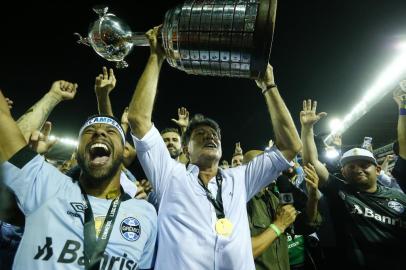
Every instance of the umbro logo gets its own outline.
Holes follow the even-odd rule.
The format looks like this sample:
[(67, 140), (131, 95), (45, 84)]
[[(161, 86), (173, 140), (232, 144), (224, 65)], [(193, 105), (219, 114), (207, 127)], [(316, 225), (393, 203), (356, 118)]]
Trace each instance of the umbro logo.
[(80, 202), (81, 203), (75, 202), (71, 202), (70, 204), (75, 211), (75, 212), (80, 213), (84, 213), (85, 207), (85, 205), (84, 204)]
[(81, 213), (84, 213), (85, 209), (85, 205), (83, 203), (75, 202), (71, 202), (70, 204), (74, 211), (74, 212), (69, 210), (68, 209), (67, 214), (73, 217), (78, 218), (79, 218), (82, 223), (83, 224), (84, 224), (83, 219)]

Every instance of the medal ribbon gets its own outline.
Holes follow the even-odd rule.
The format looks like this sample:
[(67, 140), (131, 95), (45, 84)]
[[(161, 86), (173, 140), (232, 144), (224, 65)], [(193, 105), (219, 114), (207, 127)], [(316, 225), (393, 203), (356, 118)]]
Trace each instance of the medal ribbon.
[(122, 188), (120, 196), (116, 197), (111, 203), (105, 219), (97, 239), (96, 238), (95, 224), (93, 212), (89, 201), (87, 195), (84, 191), (82, 187), (80, 186), (82, 194), (86, 202), (86, 205), (84, 215), (84, 246), (85, 268), (87, 270), (98, 270), (100, 267), (101, 259), (103, 258), (105, 250), (113, 228), (121, 202), (123, 199), (125, 194)]
[(203, 183), (199, 176), (199, 184), (202, 186), (206, 193), (207, 199), (210, 201), (214, 208), (218, 219), (221, 219), (225, 217), (223, 204), (222, 197), (222, 182), (223, 180), (219, 170), (216, 176), (216, 182), (218, 187), (218, 191), (215, 199), (213, 195)]

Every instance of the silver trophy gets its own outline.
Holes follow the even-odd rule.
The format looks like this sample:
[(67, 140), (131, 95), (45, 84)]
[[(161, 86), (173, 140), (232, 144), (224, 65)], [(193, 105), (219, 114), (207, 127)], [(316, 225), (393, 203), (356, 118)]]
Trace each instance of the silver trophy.
[[(276, 14), (277, 0), (188, 0), (182, 4), (166, 12), (165, 18), (159, 34), (160, 41), (165, 51), (167, 61), (171, 66), (184, 71), (189, 74), (219, 76), (259, 79), (265, 73), (270, 53)], [(131, 51), (134, 46), (150, 46), (144, 33), (131, 31), (130, 27), (112, 13), (108, 13), (108, 7), (102, 7), (93, 9), (100, 16), (90, 27), (88, 36), (84, 38), (75, 32), (79, 37), (78, 43), (89, 45), (101, 56), (107, 60), (115, 62), (118, 68), (128, 67), (124, 59)]]

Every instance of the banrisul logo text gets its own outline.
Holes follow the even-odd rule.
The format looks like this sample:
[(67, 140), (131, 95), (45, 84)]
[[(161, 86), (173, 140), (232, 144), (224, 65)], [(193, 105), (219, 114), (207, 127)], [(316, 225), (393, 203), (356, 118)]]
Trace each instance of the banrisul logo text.
[[(74, 240), (67, 240), (61, 250), (56, 250), (53, 246), (53, 242), (51, 237), (46, 237), (45, 241), (39, 245), (33, 257), (34, 261), (40, 261), (53, 262), (55, 261), (59, 264), (74, 264), (83, 268), (84, 264), (84, 258), (82, 246), (82, 243)], [(104, 255), (102, 259), (101, 264), (100, 270), (116, 269), (125, 270), (135, 270), (139, 268), (135, 260), (131, 260), (125, 252), (119, 256), (112, 256), (106, 253)]]

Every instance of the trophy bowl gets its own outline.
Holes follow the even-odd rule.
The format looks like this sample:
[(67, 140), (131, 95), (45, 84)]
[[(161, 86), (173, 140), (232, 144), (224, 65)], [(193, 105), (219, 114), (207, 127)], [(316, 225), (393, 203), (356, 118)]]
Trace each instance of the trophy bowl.
[[(99, 15), (99, 19), (97, 20), (89, 26), (88, 36), (84, 39), (79, 33), (75, 33), (79, 38), (78, 43), (84, 44), (92, 47), (96, 53), (105, 59), (112, 62), (116, 62), (116, 68), (123, 68), (128, 66), (127, 62), (123, 59), (132, 51), (133, 46), (138, 44), (133, 39), (134, 34), (126, 23), (112, 13), (108, 13), (108, 7), (94, 7), (93, 10)], [(144, 38), (143, 38), (144, 42), (149, 42)]]

